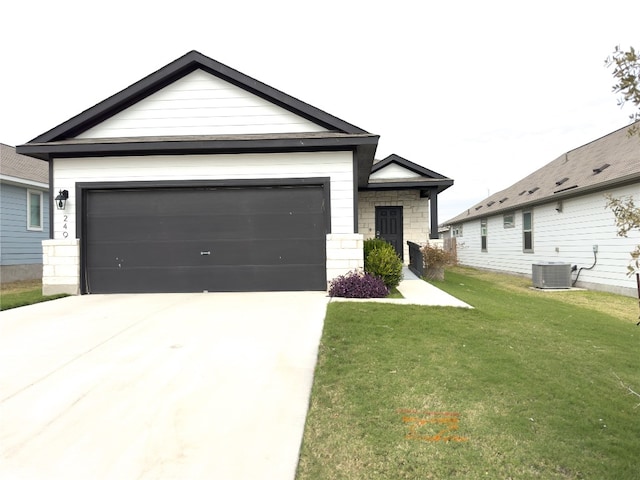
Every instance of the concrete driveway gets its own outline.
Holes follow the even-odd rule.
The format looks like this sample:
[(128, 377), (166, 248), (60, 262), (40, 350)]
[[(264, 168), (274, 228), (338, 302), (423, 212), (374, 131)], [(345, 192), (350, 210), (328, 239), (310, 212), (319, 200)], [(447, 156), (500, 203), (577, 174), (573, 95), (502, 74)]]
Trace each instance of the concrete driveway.
[(95, 295), (66, 298), (0, 313), (0, 479), (181, 479), (294, 479), (320, 337), (328, 299), (323, 292), (224, 294)]

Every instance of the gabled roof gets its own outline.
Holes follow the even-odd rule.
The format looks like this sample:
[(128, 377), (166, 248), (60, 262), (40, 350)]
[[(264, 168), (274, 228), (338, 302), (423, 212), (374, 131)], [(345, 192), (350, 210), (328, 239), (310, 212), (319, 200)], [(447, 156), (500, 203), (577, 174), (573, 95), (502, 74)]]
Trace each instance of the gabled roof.
[[(46, 160), (64, 157), (89, 157), (162, 154), (247, 153), (287, 151), (354, 150), (358, 161), (358, 184), (363, 187), (367, 182), (379, 137), (282, 92), (206, 56), (196, 51), (191, 51), (132, 85), (17, 148), (19, 153)], [(80, 139), (75, 137), (197, 69), (205, 71), (325, 128), (328, 132), (292, 133), (257, 135), (213, 135), (201, 136)]]
[(38, 186), (46, 188), (48, 185), (49, 172), (47, 163), (30, 157), (18, 154), (15, 148), (6, 144), (0, 143), (0, 180), (6, 181), (12, 183), (32, 185)]
[(586, 194), (628, 184), (640, 183), (640, 137), (627, 135), (628, 127), (624, 127), (589, 143), (566, 153), (504, 190), (490, 196), (445, 223), (453, 224), (477, 218), (484, 217)]
[(350, 134), (366, 134), (364, 130), (297, 99), (193, 50), (121, 91), (61, 124), (35, 138), (27, 143), (44, 143), (70, 139), (117, 113), (138, 102), (197, 69), (201, 69), (228, 82), (284, 108), (330, 130)]
[[(396, 154), (392, 154), (384, 159), (376, 161), (371, 169), (371, 173), (367, 187), (362, 190), (395, 190), (418, 189), (426, 192), (436, 187), (438, 194), (453, 185), (453, 180), (406, 159)], [(379, 175), (386, 170), (393, 173), (385, 175)]]

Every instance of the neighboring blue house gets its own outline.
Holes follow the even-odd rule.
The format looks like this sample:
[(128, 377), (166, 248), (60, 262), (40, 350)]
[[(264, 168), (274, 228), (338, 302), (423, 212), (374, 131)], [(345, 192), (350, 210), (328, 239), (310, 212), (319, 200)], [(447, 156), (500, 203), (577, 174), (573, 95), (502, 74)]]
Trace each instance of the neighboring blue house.
[(49, 206), (48, 163), (16, 153), (15, 148), (4, 144), (0, 143), (0, 282), (4, 283), (21, 280), (38, 279), (42, 277), (43, 251), (41, 241), (49, 238)]

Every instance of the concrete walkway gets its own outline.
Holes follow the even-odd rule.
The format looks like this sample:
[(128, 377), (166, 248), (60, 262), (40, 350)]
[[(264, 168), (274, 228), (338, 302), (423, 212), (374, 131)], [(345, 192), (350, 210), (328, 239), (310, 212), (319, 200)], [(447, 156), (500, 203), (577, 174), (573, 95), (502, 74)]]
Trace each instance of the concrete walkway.
[(398, 289), (404, 298), (400, 299), (349, 299), (333, 297), (331, 301), (361, 301), (385, 303), (433, 306), (447, 306), (465, 308), (473, 308), (473, 307), (445, 292), (419, 278), (405, 266), (403, 269), (403, 279), (399, 284)]

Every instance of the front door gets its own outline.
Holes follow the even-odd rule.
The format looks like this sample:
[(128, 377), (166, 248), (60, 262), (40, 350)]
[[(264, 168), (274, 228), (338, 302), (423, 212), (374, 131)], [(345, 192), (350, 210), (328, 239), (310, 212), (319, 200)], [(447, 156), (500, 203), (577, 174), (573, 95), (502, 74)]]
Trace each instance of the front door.
[(382, 207), (376, 207), (375, 213), (376, 237), (381, 238), (393, 245), (399, 257), (403, 260), (403, 206), (384, 206)]

